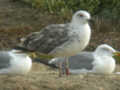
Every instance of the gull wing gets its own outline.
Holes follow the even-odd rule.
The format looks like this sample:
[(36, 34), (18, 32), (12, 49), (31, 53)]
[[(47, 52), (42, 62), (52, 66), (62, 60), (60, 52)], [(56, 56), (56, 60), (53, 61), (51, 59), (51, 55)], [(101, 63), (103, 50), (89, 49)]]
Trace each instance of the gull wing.
[(68, 33), (68, 27), (67, 29), (68, 25), (66, 24), (54, 24), (50, 25), (43, 29), (39, 32), (36, 32), (32, 33), (26, 37), (24, 41), (23, 42), (23, 47), (25, 47), (30, 50), (33, 50), (38, 51), (42, 53), (49, 53), (57, 47), (58, 47), (62, 44), (66, 42), (69, 38)]
[(71, 69), (85, 69), (90, 70), (94, 67), (93, 66), (94, 57), (92, 52), (81, 52), (80, 54), (73, 56), (71, 56), (69, 60), (70, 68)]

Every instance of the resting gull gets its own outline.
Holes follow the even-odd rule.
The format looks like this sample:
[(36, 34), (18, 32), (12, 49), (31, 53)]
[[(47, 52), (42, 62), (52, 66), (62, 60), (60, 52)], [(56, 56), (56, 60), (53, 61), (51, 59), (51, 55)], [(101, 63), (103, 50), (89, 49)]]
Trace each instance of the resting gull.
[[(87, 73), (99, 73), (108, 74), (114, 72), (116, 65), (115, 61), (113, 57), (114, 55), (118, 55), (119, 57), (120, 53), (120, 52), (118, 52), (110, 46), (106, 44), (101, 44), (103, 45), (99, 45), (94, 52), (82, 52), (74, 56), (71, 56), (69, 60), (69, 63), (70, 73), (74, 74)], [(57, 67), (57, 64), (61, 62), (61, 63), (65, 61), (64, 60), (63, 58), (56, 58), (52, 59), (50, 62), (49, 60), (49, 64), (55, 64)]]
[(30, 57), (26, 54), (21, 51), (14, 49), (13, 50), (7, 51), (0, 51), (0, 74), (27, 74), (30, 70), (32, 66), (32, 61)]
[[(30, 34), (26, 37), (22, 39), (22, 42), (21, 47), (27, 48), (29, 50), (38, 51), (38, 52), (50, 55), (54, 57), (64, 57), (66, 61), (66, 63), (68, 63), (68, 57), (71, 56), (72, 56), (83, 50), (88, 44), (90, 39), (91, 34), (91, 30), (89, 25), (88, 22), (91, 18), (90, 14), (86, 11), (82, 10), (79, 10), (74, 14), (70, 23), (64, 24), (53, 24), (49, 25), (38, 32), (34, 32)], [(68, 64), (66, 64), (66, 69), (69, 73), (68, 66), (69, 68)], [(59, 66), (61, 72), (61, 63)], [(61, 75), (61, 73), (59, 74)]]

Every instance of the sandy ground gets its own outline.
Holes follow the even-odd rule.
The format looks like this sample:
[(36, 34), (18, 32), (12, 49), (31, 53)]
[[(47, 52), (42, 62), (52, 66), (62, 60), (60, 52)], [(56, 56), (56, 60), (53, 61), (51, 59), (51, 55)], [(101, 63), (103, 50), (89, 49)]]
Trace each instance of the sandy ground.
[(71, 75), (68, 77), (64, 76), (60, 78), (58, 77), (58, 73), (54, 70), (48, 67), (41, 64), (35, 63), (33, 65), (33, 70), (32, 68), (31, 72), (26, 75), (16, 75), (18, 76), (2, 75), (0, 76), (0, 80), (1, 90), (120, 90), (120, 75), (113, 74), (107, 75), (103, 75), (87, 74), (75, 75)]
[[(111, 74), (109, 75), (102, 75), (88, 74), (76, 75), (72, 75), (68, 77), (64, 76), (60, 78), (58, 78), (58, 74), (57, 70), (49, 67), (42, 64), (33, 62), (33, 66), (31, 72), (26, 75), (13, 75), (15, 76), (7, 75), (1, 75), (0, 78), (0, 90), (120, 90), (120, 75)], [(19, 2), (12, 2), (9, 0), (0, 0), (0, 45), (0, 49), (10, 49), (14, 47), (15, 45), (19, 43), (19, 38), (23, 37), (32, 32), (38, 31), (43, 27), (49, 24), (54, 23), (63, 23), (65, 19), (62, 19), (58, 16), (53, 15), (49, 15), (46, 13), (42, 14), (39, 10), (35, 9), (34, 9), (29, 6)], [(98, 32), (94, 30), (92, 32), (92, 38), (90, 43), (87, 49), (85, 50), (93, 50), (97, 45), (105, 43), (112, 45), (114, 47), (119, 50), (120, 35), (120, 31), (99, 32)], [(116, 71), (120, 71), (120, 68), (118, 64), (117, 67)]]

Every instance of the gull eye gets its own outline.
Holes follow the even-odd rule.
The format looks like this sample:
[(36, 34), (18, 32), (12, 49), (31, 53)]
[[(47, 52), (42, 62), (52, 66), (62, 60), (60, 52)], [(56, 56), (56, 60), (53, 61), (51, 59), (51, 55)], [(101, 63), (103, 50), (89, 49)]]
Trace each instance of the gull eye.
[(79, 14), (80, 18), (81, 17), (85, 16), (83, 14)]

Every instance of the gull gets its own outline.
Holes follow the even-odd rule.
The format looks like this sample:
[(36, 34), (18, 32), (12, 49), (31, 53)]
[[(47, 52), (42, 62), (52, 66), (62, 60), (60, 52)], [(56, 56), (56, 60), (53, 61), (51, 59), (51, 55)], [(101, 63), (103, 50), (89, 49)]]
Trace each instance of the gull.
[[(20, 39), (22, 40), (20, 47), (23, 47), (29, 50), (33, 51), (37, 51), (44, 54), (50, 55), (54, 57), (64, 57), (66, 62), (66, 69), (68, 72), (68, 76), (69, 74), (69, 68), (68, 61), (68, 57), (72, 56), (83, 50), (88, 44), (90, 40), (91, 34), (91, 29), (88, 22), (91, 18), (90, 14), (87, 11), (83, 10), (78, 10), (72, 17), (72, 19), (70, 23), (62, 24), (53, 24), (49, 25), (38, 32), (34, 32), (30, 34), (24, 38)], [(59, 65), (60, 70), (60, 74), (59, 74), (61, 77), (61, 62)]]
[(6, 51), (0, 51), (0, 74), (7, 74), (16, 75), (20, 75), (27, 74), (30, 70), (32, 66), (32, 60), (26, 53), (22, 53), (22, 51), (21, 50), (13, 49), (12, 50)]
[[(72, 56), (69, 58), (69, 62), (70, 66), (69, 64), (70, 72), (71, 74), (75, 74), (88, 73), (92, 73), (107, 74), (113, 73), (115, 69), (116, 65), (115, 59), (113, 58), (114, 54), (116, 56), (120, 56), (120, 52), (117, 51), (110, 46), (106, 44), (101, 44), (103, 45), (100, 45), (96, 48), (94, 52), (90, 52), (86, 51), (81, 52), (78, 54), (74, 56)], [(54, 65), (58, 66), (58, 63), (63, 62), (64, 62), (64, 58), (55, 58), (51, 60), (50, 59), (49, 64), (56, 64)]]

